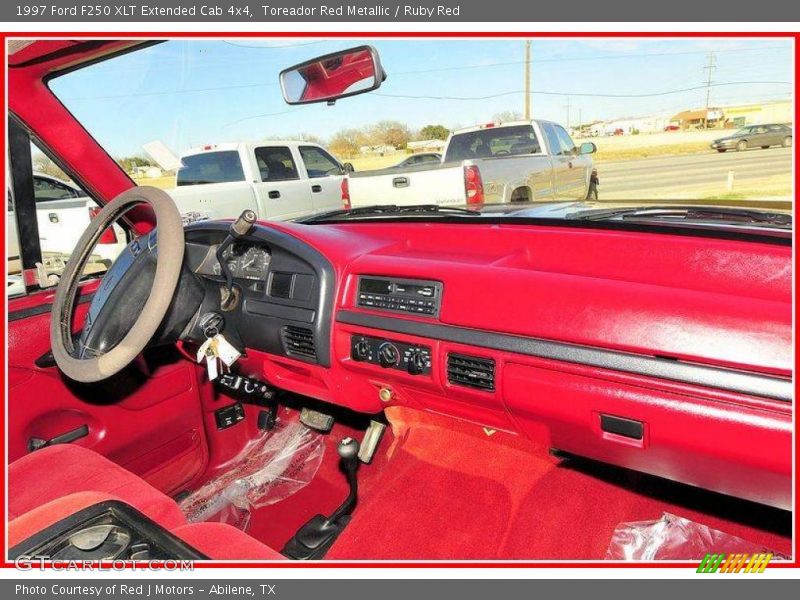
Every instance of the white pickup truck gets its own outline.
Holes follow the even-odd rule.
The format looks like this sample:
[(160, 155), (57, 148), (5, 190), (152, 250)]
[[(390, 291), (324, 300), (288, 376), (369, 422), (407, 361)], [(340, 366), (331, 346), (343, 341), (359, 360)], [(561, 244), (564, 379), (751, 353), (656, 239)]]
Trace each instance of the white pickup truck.
[(245, 209), (254, 210), (259, 219), (286, 220), (342, 208), (342, 181), (346, 171), (345, 166), (319, 145), (300, 141), (270, 141), (257, 144), (233, 143), (206, 145), (189, 151), (180, 157), (181, 165), (177, 172), (176, 188), (169, 190), (186, 222), (199, 220), (237, 217)]
[[(36, 171), (33, 175), (34, 194), (43, 273), (49, 276), (61, 274), (79, 238), (100, 208), (85, 192), (68, 182)], [(19, 238), (11, 193), (8, 189), (6, 231), (7, 273), (7, 297), (25, 292), (21, 271)], [(127, 245), (128, 241), (124, 230), (115, 222), (99, 239), (84, 271), (86, 275), (104, 272)]]
[(417, 204), (455, 205), (553, 200), (573, 200), (596, 199), (598, 182), (591, 155), (597, 149), (592, 142), (577, 146), (563, 127), (550, 121), (534, 120), (496, 124), (492, 123), (453, 132), (449, 137), (441, 164), (427, 164), (400, 170), (396, 168), (348, 174), (346, 192), (352, 207), (380, 204), (412, 205)]
[[(33, 173), (33, 179), (40, 247), (43, 257), (54, 255), (69, 256), (81, 235), (100, 208), (86, 193), (74, 185), (60, 179), (41, 173)], [(125, 232), (118, 224), (114, 224), (101, 237), (93, 252), (99, 261), (104, 261), (108, 267), (127, 244)], [(8, 190), (6, 244), (9, 273), (19, 272), (19, 241), (10, 189)]]

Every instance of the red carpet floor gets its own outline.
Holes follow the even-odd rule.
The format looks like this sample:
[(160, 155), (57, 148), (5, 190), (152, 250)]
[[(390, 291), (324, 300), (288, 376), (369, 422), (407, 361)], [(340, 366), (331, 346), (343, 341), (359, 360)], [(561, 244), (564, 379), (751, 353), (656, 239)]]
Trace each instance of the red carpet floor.
[[(489, 436), (481, 427), (409, 409), (391, 408), (386, 411), (393, 428), (387, 431), (374, 462), (359, 469), (360, 495), (352, 521), (325, 558), (334, 560), (531, 559), (604, 559), (614, 530), (620, 522), (658, 520), (666, 511), (788, 555), (791, 550), (791, 514), (628, 471), (577, 459), (558, 459), (549, 455), (546, 444), (537, 444), (498, 431)], [(288, 499), (254, 511), (248, 533), (277, 550), (313, 515), (331, 513), (348, 493), (344, 476), (339, 470), (335, 444), (347, 435), (362, 439), (365, 422), (339, 421), (326, 439), (326, 454), (314, 481)]]
[(614, 530), (620, 522), (660, 519), (663, 512), (669, 512), (786, 554), (791, 550), (789, 514), (646, 476), (585, 461), (555, 459), (545, 449), (500, 432), (488, 436), (481, 428), (410, 411), (394, 410), (389, 417), (395, 427), (396, 442), (389, 459), (371, 493), (357, 509), (353, 520), (325, 558), (335, 559), (604, 559)]

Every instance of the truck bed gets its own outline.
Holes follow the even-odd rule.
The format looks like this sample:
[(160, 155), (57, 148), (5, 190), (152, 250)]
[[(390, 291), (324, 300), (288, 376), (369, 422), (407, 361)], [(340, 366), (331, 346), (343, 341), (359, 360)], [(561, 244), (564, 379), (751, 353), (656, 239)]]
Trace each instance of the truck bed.
[(348, 177), (351, 206), (355, 207), (376, 204), (386, 204), (409, 205), (422, 204), (463, 205), (466, 201), (464, 183), (464, 169), (461, 163), (422, 165), (400, 169), (391, 168), (379, 170), (350, 173)]

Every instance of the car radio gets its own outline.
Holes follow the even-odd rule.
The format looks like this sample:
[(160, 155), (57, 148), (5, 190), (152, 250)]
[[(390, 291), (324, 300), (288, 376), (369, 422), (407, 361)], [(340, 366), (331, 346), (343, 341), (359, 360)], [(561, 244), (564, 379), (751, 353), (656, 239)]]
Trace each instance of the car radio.
[(401, 312), (429, 317), (438, 317), (440, 308), (443, 287), (441, 282), (419, 280), (360, 276), (358, 282), (357, 306), (362, 307)]

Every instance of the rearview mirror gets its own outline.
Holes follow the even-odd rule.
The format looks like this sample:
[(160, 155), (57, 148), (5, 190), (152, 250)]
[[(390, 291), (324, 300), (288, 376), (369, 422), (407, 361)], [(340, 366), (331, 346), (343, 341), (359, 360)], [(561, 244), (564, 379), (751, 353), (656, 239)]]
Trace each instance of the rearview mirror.
[(373, 46), (366, 45), (333, 53), (312, 59), (281, 71), (279, 78), (284, 100), (291, 105), (325, 102), (331, 103), (339, 99), (371, 91), (380, 87), (386, 76), (381, 66), (377, 50)]
[(585, 142), (580, 145), (580, 154), (582, 155), (591, 154), (595, 153), (597, 149), (595, 144), (592, 142)]

